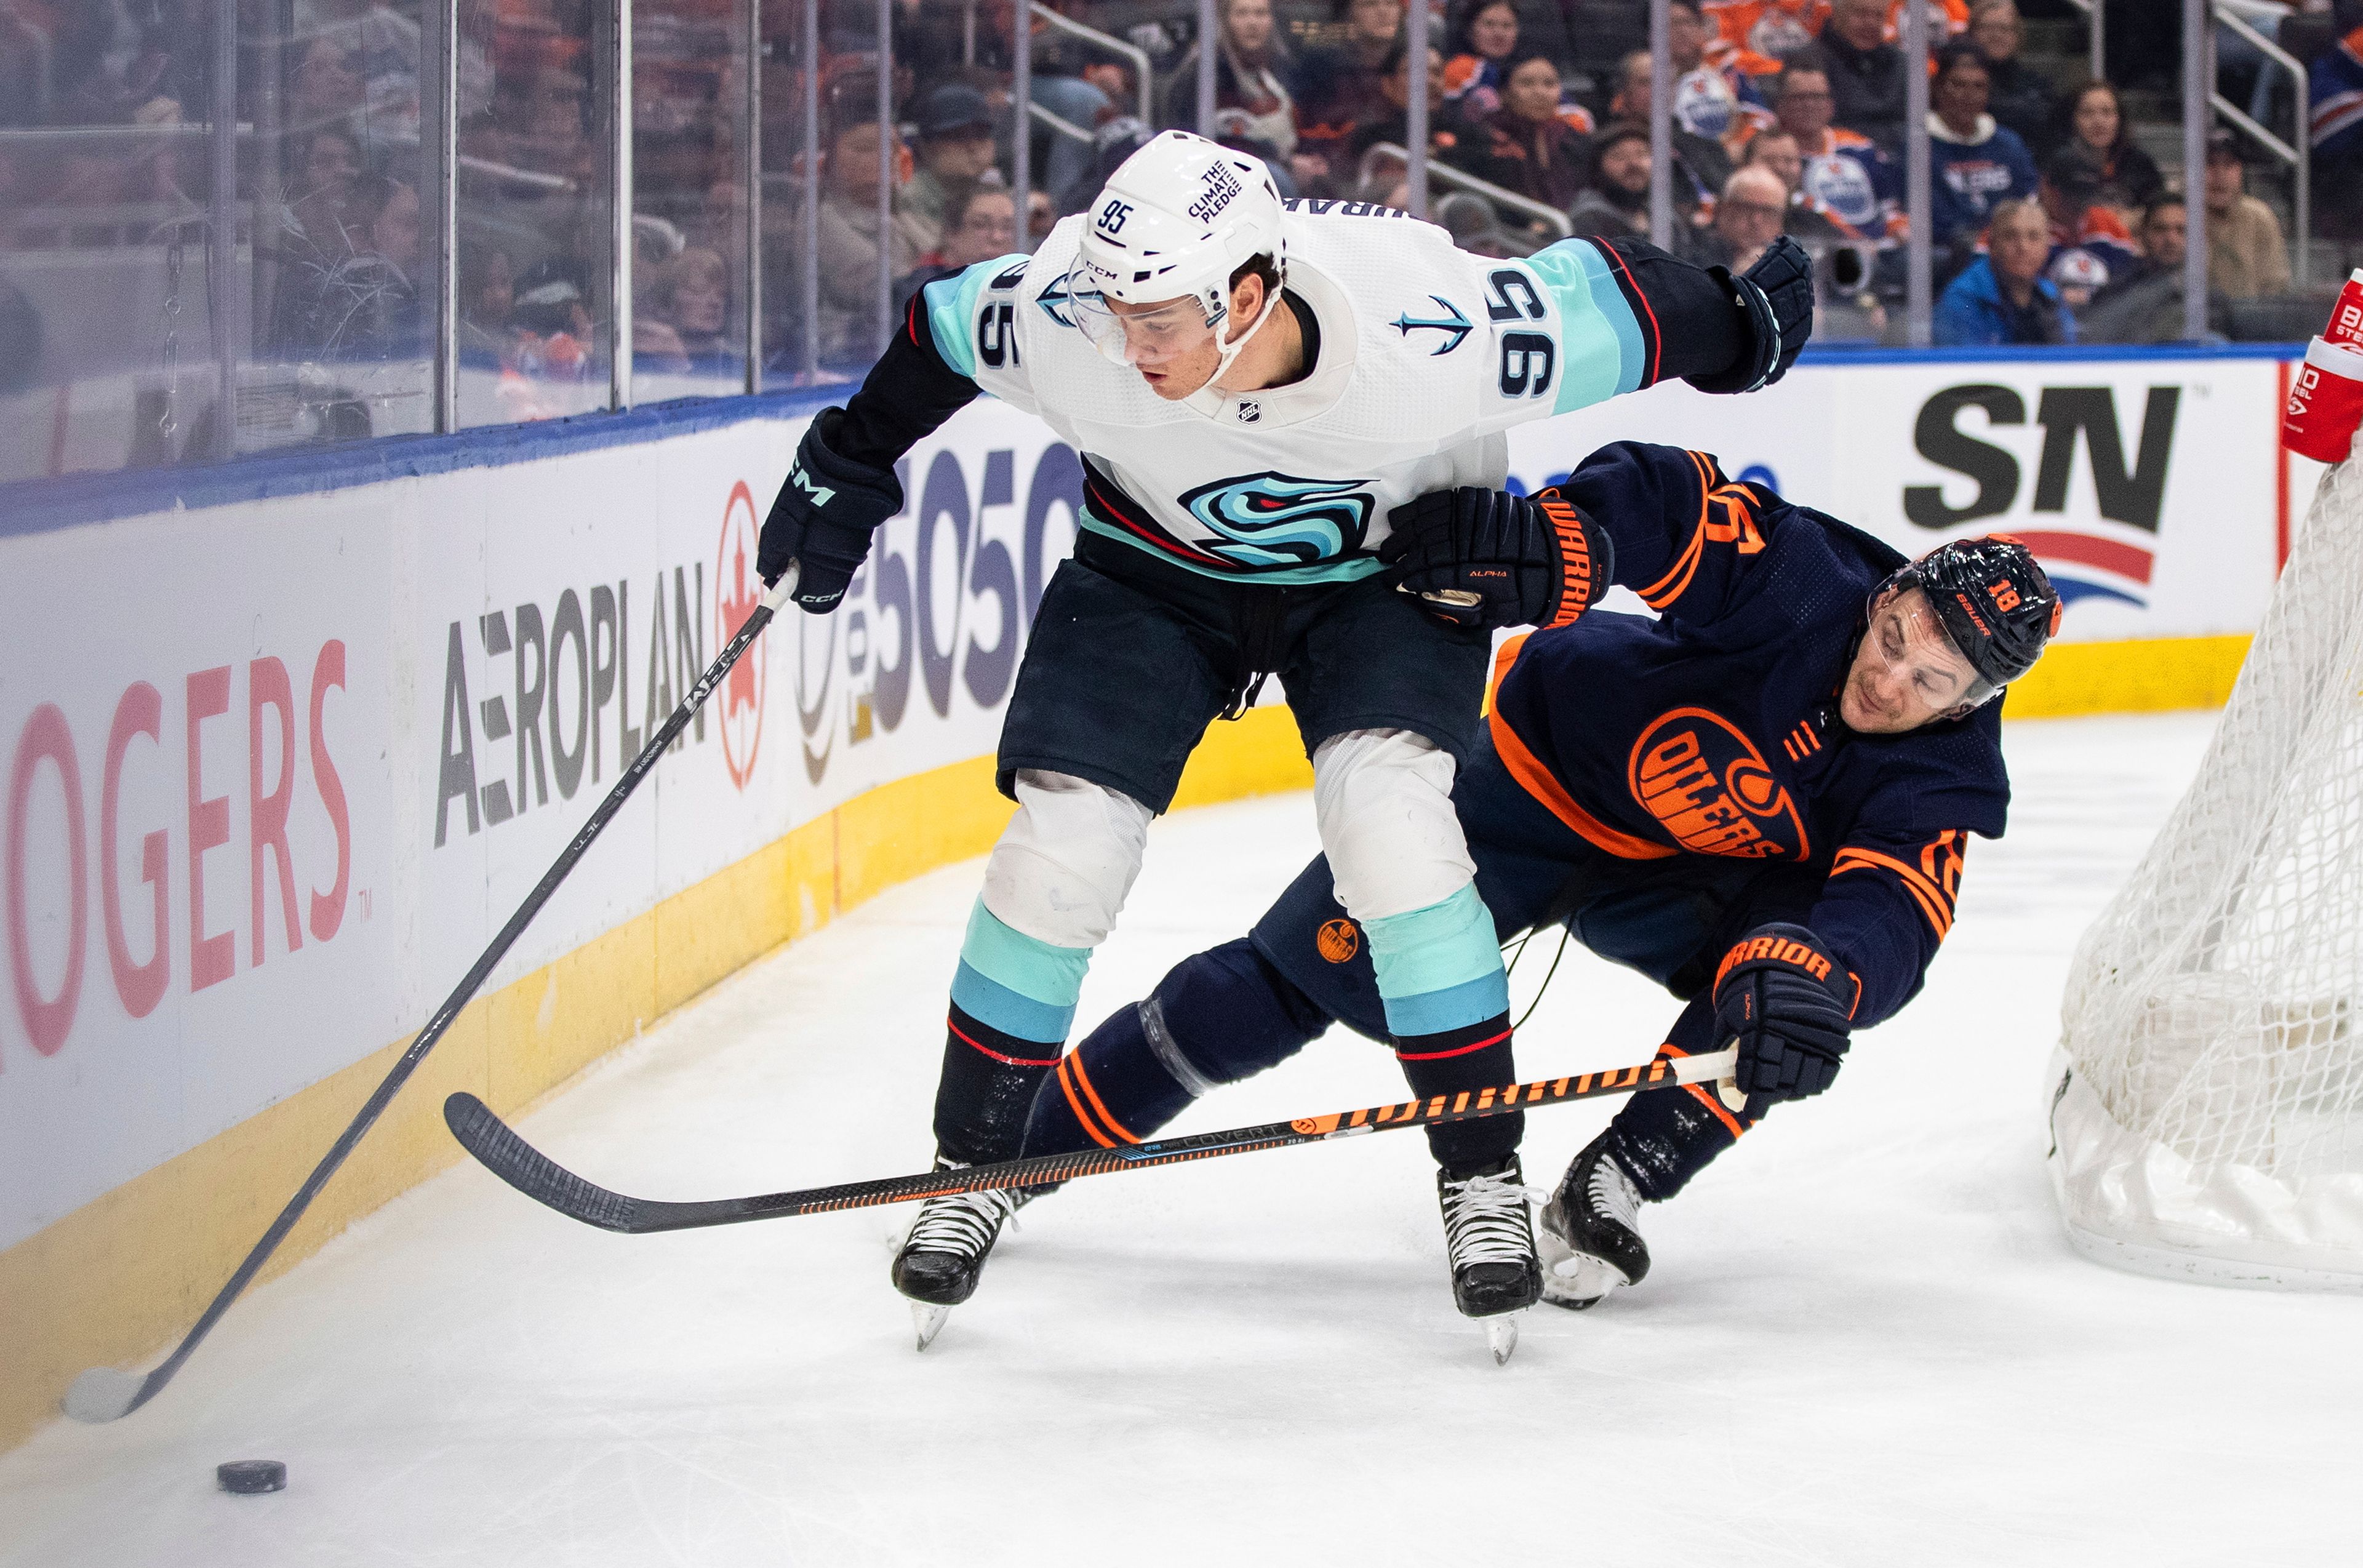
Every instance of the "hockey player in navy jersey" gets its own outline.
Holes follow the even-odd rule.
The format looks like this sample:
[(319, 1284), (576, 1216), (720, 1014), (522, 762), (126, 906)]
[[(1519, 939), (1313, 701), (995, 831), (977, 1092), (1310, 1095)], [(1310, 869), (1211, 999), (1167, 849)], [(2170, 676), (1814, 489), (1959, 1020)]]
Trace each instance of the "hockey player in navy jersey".
[[(1531, 499), (1473, 487), (1426, 498), (1399, 513), (1390, 555), (1407, 589), (1460, 589), (1476, 620), (1546, 626), (1503, 646), (1484, 731), (1458, 776), (1453, 799), (1499, 939), (1559, 923), (1592, 951), (1646, 973), (1685, 1004), (1659, 1049), (1668, 1058), (1708, 1052), (1736, 1040), (1740, 1109), (1705, 1085), (1635, 1095), (1574, 1162), (1543, 1209), (1544, 1296), (1580, 1308), (1647, 1272), (1639, 1207), (1670, 1198), (1779, 1101), (1820, 1094), (1834, 1080), (1853, 1031), (1887, 1019), (1912, 998), (1952, 921), (1968, 837), (2002, 835), (2009, 795), (1995, 695), (2034, 664), (2058, 624), (2059, 599), (2024, 545), (2002, 536), (1946, 543), (1914, 562), (1857, 528), (1725, 475), (1705, 453), (1619, 443), (1594, 453), (1561, 484)], [(1195, 1096), (1285, 1060), (1337, 1021), (1380, 1040), (1391, 1038), (1359, 921), (1334, 897), (1332, 866), (1316, 859), (1246, 937), (1184, 960), (1143, 1001), (1117, 1011), (1064, 1059), (1036, 1097), (1025, 1152), (1030, 1155), (1148, 1139)], [(1548, 627), (1572, 520), (1659, 619), (1595, 611), (1563, 628)], [(1448, 1169), (1506, 1161), (1518, 1147), (1522, 1114), (1434, 1128)], [(1523, 1203), (1480, 1217), (1460, 1254), (1515, 1262)], [(1484, 1083), (1515, 1081), (1494, 1056)]]
[[(1382, 576), (1392, 513), (1418, 497), (1503, 480), (1508, 427), (1680, 376), (1708, 392), (1747, 392), (1780, 377), (1810, 333), (1811, 283), (1802, 251), (1777, 249), (1743, 276), (1695, 268), (1636, 242), (1570, 241), (1513, 261), (1459, 252), (1440, 229), (1368, 204), (1283, 203), (1258, 159), (1169, 131), (1125, 161), (1089, 213), (1062, 221), (1036, 254), (1004, 257), (926, 286), (860, 393), (814, 420), (763, 530), (760, 562), (767, 583), (797, 562), (796, 600), (815, 614), (833, 608), (903, 492), (894, 467), (912, 444), (982, 391), (1037, 413), (1083, 456), (1086, 482), (1077, 551), (1049, 584), (1031, 629), (998, 748), (998, 783), (1019, 809), (991, 856), (954, 978), (934, 1124), (939, 1162), (973, 1164), (1015, 1155), (1037, 1085), (1059, 1059), (1089, 958), (1112, 928), (1138, 870), (1148, 821), (1167, 806), (1208, 721), (1243, 710), (1268, 672), (1281, 675), (1315, 774), (1315, 812), (1341, 898), (1368, 937), (1375, 997), (1419, 1094), (1503, 1075), (1510, 1031), (1502, 962), (1448, 797), (1457, 766), (1474, 742), (1489, 641), (1482, 628), (1434, 619)], [(893, 1281), (916, 1305), (921, 1346), (973, 1289), (1011, 1199), (980, 1191), (928, 1200), (893, 1263)], [(1449, 1239), (1522, 1188), (1514, 1157), (1450, 1166), (1440, 1194)], [(1472, 1317), (1511, 1312), (1533, 1300), (1533, 1271), (1459, 1259), (1455, 1299)], [(1561, 614), (1572, 619), (1594, 584), (1571, 579)]]

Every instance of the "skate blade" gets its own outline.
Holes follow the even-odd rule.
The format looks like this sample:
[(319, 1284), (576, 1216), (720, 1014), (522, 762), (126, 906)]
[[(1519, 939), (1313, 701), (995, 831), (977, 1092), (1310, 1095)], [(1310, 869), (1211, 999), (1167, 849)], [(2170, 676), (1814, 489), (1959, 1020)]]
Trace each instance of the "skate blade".
[(1496, 1365), (1505, 1365), (1518, 1344), (1519, 1330), (1516, 1314), (1505, 1313), (1483, 1319), (1490, 1351)]
[(910, 1307), (915, 1331), (915, 1350), (925, 1351), (939, 1333), (952, 1309), (949, 1307), (913, 1302)]

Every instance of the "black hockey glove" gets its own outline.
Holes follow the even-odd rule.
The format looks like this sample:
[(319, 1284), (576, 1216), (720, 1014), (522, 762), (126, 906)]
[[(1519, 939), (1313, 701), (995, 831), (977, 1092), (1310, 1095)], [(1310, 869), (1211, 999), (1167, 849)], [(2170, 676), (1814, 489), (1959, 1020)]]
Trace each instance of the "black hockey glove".
[(1532, 625), (1547, 628), (1569, 625), (1605, 591), (1611, 581), (1614, 548), (1603, 530), (1553, 488), (1530, 498), (1471, 485), (1427, 494), (1390, 512), (1391, 536), (1379, 550), (1379, 559), (1393, 568), (1397, 587), (1419, 596), (1424, 608), (1448, 624), (1470, 628)]
[(1748, 1095), (1747, 1114), (1759, 1115), (1769, 1103), (1817, 1095), (1832, 1084), (1849, 1041), (1856, 983), (1853, 975), (1836, 962), (1811, 930), (1794, 924), (1776, 923), (1756, 928), (1730, 950), (1719, 966), (1712, 998), (1721, 1034), (1736, 1041), (1736, 1087)]
[(1712, 395), (1754, 392), (1781, 380), (1811, 337), (1814, 305), (1811, 257), (1794, 239), (1782, 235), (1744, 273), (1735, 277), (1720, 266), (1706, 270), (1731, 292), (1735, 306), (1747, 317), (1753, 346), (1726, 370), (1712, 376), (1685, 377), (1692, 386)]
[(767, 585), (774, 584), (793, 560), (801, 569), (792, 598), (809, 614), (826, 614), (836, 606), (866, 558), (876, 527), (903, 508), (904, 494), (894, 472), (847, 460), (832, 450), (828, 441), (845, 417), (845, 410), (832, 406), (815, 416), (800, 443), (793, 464), (763, 525), (759, 544), (758, 573)]

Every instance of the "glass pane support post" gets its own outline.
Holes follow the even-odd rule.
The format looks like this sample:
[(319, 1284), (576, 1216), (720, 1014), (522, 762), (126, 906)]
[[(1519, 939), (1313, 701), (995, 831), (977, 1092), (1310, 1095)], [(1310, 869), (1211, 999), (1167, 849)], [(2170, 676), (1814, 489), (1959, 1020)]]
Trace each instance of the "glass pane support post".
[[(876, 110), (879, 139), (879, 166), (875, 351), (882, 356), (890, 341), (893, 326), (893, 206), (894, 188), (895, 143), (893, 91), (893, 0), (878, 0), (876, 10)], [(1026, 29), (1022, 9), (1016, 27), (1021, 34)]]
[(211, 102), (207, 294), (216, 378), (215, 416), (211, 423), (213, 459), (234, 457), (237, 448), (237, 292), (238, 162), (239, 41), (237, 0), (216, 0), (213, 19), (213, 63)]
[(822, 177), (820, 130), (821, 75), (819, 40), (819, 0), (802, 0), (801, 68), (804, 83), (802, 255), (800, 295), (804, 385), (815, 384), (819, 375), (819, 206)]
[(744, 11), (743, 61), (745, 90), (741, 107), (743, 133), (738, 139), (744, 188), (740, 216), (744, 238), (746, 342), (744, 367), (744, 391), (750, 395), (762, 391), (763, 340), (763, 183), (761, 83), (764, 57), (761, 0), (738, 0)]
[(1933, 337), (1933, 268), (1928, 72), (1929, 42), (1927, 6), (1909, 3), (1903, 6), (1903, 50), (1906, 90), (1905, 122), (1907, 235), (1907, 342), (1914, 347), (1928, 347)]
[(1650, 158), (1648, 202), (1650, 242), (1662, 250), (1671, 250), (1673, 225), (1671, 191), (1672, 158), (1671, 134), (1675, 100), (1670, 49), (1670, 0), (1649, 0), (1649, 34), (1652, 111), (1649, 123)]
[(1412, 0), (1406, 17), (1406, 138), (1409, 159), (1407, 179), (1409, 209), (1414, 217), (1424, 219), (1429, 217), (1428, 172), (1428, 150), (1430, 139), (1428, 93), (1429, 10), (1427, 0)]
[(1216, 93), (1221, 5), (1223, 0), (1197, 0), (1198, 60), (1196, 69), (1194, 128), (1199, 135), (1213, 139), (1215, 133)]
[(633, 406), (635, 261), (633, 164), (633, 0), (610, 0), (605, 15), (610, 36), (613, 95), (610, 105), (612, 133), (610, 319), (611, 408), (620, 412)]
[(1029, 215), (1033, 173), (1031, 164), (1032, 133), (1031, 92), (1033, 49), (1033, 6), (1030, 0), (1018, 6), (1013, 22), (1012, 58), (1012, 182), (1016, 248), (1029, 254), (1033, 249)]
[(430, 203), (425, 237), (435, 289), (432, 391), (434, 408), (432, 429), (440, 434), (459, 429), (458, 325), (460, 309), (457, 275), (457, 95), (459, 44), (459, 0), (429, 0), (433, 13), (423, 31), (429, 44), (422, 75), (422, 133), (431, 137), (427, 172)]
[[(2184, 183), (2189, 197), (2202, 198), (2208, 133), (2212, 125), (2212, 91), (2214, 79), (2210, 0), (2184, 0), (2182, 20)], [(2196, 342), (2208, 331), (2207, 295), (2210, 246), (2205, 199), (2189, 199), (2186, 206), (2187, 246), (2184, 265), (2184, 339)], [(2309, 237), (2300, 234), (2299, 243), (2303, 246)]]

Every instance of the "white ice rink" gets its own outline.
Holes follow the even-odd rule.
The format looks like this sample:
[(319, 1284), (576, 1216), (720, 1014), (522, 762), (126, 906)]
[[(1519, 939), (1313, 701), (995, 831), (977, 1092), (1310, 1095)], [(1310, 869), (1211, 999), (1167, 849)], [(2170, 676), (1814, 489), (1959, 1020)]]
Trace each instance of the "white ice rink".
[[(2363, 1303), (2178, 1285), (2102, 1271), (2068, 1251), (2043, 1173), (2043, 1078), (2071, 945), (2182, 788), (2212, 719), (2181, 716), (2013, 725), (2007, 738), (2018, 791), (2011, 838), (1970, 850), (1959, 920), (1919, 1003), (1858, 1043), (1835, 1092), (1772, 1118), (1673, 1204), (1645, 1214), (1657, 1269), (1645, 1285), (1581, 1317), (1539, 1307), (1504, 1369), (1451, 1307), (1425, 1142), (1394, 1135), (1086, 1181), (1026, 1211), (968, 1305), (923, 1356), (886, 1275), (896, 1208), (639, 1239), (575, 1227), (466, 1165), (395, 1203), (238, 1308), (158, 1403), (111, 1428), (55, 1424), (0, 1462), (0, 1564), (16, 1565), (583, 1565), (1356, 1563), (2356, 1563), (2363, 1459)], [(921, 1169), (947, 983), (979, 870), (970, 863), (899, 889), (723, 985), (523, 1123), (530, 1139), (591, 1178), (643, 1195), (702, 1198)], [(1184, 813), (1159, 824), (1126, 923), (1095, 964), (1080, 1017), (1093, 1022), (1193, 949), (1238, 933), (1311, 852), (1310, 800), (1297, 795)], [(1647, 1060), (1675, 1006), (1640, 980), (1570, 953), (1519, 1046), (1525, 1077)], [(1195, 1106), (1177, 1129), (1205, 1129), (1393, 1099), (1402, 1081), (1385, 1051), (1341, 1032), (1288, 1066)], [(1525, 1145), (1531, 1177), (1548, 1182), (1614, 1108), (1579, 1105), (1535, 1114)], [(213, 1490), (217, 1461), (283, 1459), (286, 1493), (238, 1498)], [(1513, 981), (1523, 1001), (1549, 955), (1537, 951)]]

